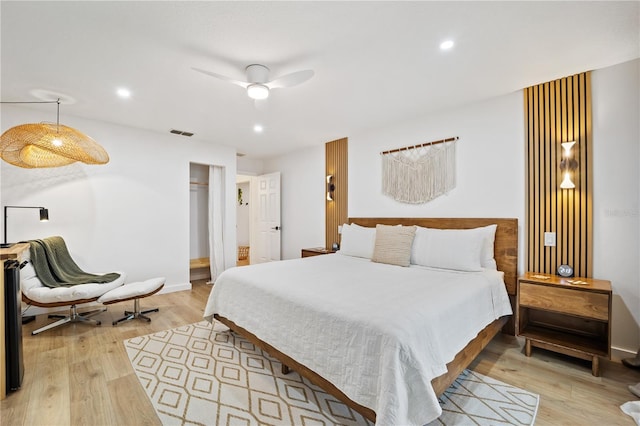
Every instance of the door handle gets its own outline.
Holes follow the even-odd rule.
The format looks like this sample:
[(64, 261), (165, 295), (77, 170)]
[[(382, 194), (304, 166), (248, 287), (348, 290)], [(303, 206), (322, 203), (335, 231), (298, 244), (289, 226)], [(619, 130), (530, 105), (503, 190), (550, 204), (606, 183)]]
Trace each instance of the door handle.
[(274, 226), (276, 227), (272, 227), (271, 229), (276, 230), (280, 230), (280, 226)]

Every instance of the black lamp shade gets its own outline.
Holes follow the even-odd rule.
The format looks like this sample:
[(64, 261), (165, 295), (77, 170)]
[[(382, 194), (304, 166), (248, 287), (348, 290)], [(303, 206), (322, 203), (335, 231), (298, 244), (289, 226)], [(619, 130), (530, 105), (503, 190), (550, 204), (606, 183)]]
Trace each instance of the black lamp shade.
[(40, 208), (40, 220), (41, 222), (45, 222), (49, 220), (48, 213), (48, 209), (44, 208)]

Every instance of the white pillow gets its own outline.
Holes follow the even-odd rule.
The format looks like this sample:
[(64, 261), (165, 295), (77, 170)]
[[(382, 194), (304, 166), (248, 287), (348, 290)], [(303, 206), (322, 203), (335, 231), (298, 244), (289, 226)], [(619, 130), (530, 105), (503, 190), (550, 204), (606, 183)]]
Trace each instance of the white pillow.
[(344, 224), (342, 228), (340, 249), (338, 253), (345, 255), (370, 259), (372, 258), (374, 249), (376, 232), (375, 228), (364, 227), (354, 224)]
[(486, 269), (497, 270), (497, 265), (494, 256), (494, 248), (495, 234), (497, 227), (496, 223), (485, 227), (475, 228), (468, 231), (476, 230), (482, 234), (483, 238), (483, 244), (481, 254), (481, 266)]
[(481, 257), (486, 231), (458, 229), (437, 229), (417, 227), (412, 249), (411, 263), (416, 265), (463, 271), (482, 271)]

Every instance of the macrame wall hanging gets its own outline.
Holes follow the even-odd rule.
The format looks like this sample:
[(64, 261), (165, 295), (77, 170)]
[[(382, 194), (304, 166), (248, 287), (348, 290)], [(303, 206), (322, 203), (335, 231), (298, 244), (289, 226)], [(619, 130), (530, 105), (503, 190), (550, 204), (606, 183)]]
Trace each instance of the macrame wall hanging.
[(455, 188), (456, 182), (456, 143), (458, 136), (446, 139), (381, 152), (382, 160), (382, 190), (384, 194), (400, 202), (414, 204), (425, 203)]

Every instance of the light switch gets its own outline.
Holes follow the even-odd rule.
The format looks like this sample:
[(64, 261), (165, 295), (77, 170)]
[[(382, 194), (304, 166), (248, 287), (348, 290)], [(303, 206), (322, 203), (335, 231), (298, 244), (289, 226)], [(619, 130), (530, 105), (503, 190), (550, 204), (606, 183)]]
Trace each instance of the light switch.
[(549, 246), (553, 247), (556, 246), (556, 233), (554, 232), (545, 232), (544, 235), (544, 246)]

